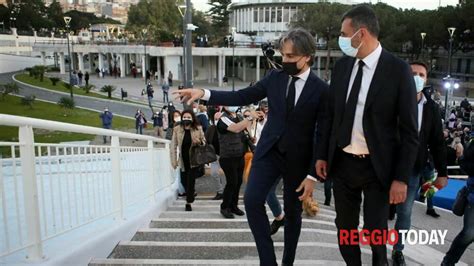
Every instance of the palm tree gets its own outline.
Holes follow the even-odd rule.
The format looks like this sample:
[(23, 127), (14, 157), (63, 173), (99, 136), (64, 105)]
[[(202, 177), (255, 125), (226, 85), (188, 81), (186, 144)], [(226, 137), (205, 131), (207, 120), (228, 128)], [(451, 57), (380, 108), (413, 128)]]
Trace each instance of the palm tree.
[(86, 93), (87, 95), (90, 91), (90, 90), (94, 88), (96, 86), (89, 84), (82, 87), (82, 88)]
[(4, 88), (3, 89), (1, 92), (2, 97), (2, 101), (5, 99), (8, 94), (13, 93), (18, 93), (19, 91), (19, 87), (16, 82), (11, 82), (6, 84), (0, 85), (0, 88)]
[(102, 92), (107, 92), (108, 94), (108, 98), (112, 98), (112, 95), (111, 95), (114, 90), (116, 89), (115, 86), (110, 85), (106, 85), (104, 86), (99, 90)]

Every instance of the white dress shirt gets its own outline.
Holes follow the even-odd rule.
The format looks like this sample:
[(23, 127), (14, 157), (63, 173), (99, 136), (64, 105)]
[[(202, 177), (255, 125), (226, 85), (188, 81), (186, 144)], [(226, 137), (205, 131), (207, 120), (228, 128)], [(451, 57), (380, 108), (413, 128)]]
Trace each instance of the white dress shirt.
[(428, 101), (427, 100), (424, 95), (425, 94), (421, 93), (421, 98), (419, 102), (418, 103), (418, 133), (420, 133), (421, 129), (423, 113), (424, 104)]
[[(301, 94), (305, 84), (309, 76), (311, 70), (309, 67), (306, 71), (296, 76), (299, 78), (295, 83), (295, 107)], [(211, 94), (210, 90), (204, 89), (204, 96), (200, 99), (207, 101), (211, 98)], [(317, 179), (311, 175), (307, 175), (306, 179), (307, 178), (314, 181), (317, 181)], [(291, 79), (288, 81), (291, 82)]]
[[(363, 122), (364, 109), (370, 85), (382, 51), (380, 43), (376, 49), (362, 60), (364, 62), (361, 85), (360, 91), (358, 97), (358, 102), (357, 102), (351, 138), (351, 143), (347, 146), (343, 148), (343, 151), (349, 153), (358, 155), (369, 154), (369, 152), (366, 141), (363, 128)], [(358, 70), (360, 59), (357, 59), (354, 64), (351, 75), (349, 85), (347, 92), (346, 101), (347, 101)]]

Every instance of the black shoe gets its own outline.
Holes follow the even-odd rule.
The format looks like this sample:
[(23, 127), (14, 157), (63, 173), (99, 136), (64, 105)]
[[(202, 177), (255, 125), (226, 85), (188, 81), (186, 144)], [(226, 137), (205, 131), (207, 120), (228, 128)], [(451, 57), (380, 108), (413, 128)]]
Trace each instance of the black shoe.
[(191, 204), (186, 204), (185, 207), (185, 211), (192, 211), (192, 209)]
[(403, 253), (400, 251), (393, 250), (392, 253), (392, 258), (393, 266), (404, 266), (406, 265)]
[(236, 215), (241, 216), (245, 215), (245, 212), (241, 210), (237, 207), (234, 208), (233, 209), (232, 207), (231, 212)]
[(278, 232), (279, 228), (284, 225), (285, 219), (284, 217), (282, 220), (278, 220), (274, 219), (271, 225), (271, 235), (273, 235)]
[(223, 198), (223, 194), (221, 193), (217, 193), (215, 197), (214, 196), (213, 200), (222, 200)]
[(426, 212), (426, 214), (435, 218), (439, 218), (440, 216), (440, 215), (436, 213), (434, 209), (428, 209)]
[(231, 211), (231, 210), (227, 208), (228, 209), (221, 209), (220, 212), (224, 217), (228, 219), (231, 219), (235, 218), (234, 215)]
[(329, 206), (330, 206), (330, 199), (329, 201), (325, 201), (324, 204), (324, 205)]

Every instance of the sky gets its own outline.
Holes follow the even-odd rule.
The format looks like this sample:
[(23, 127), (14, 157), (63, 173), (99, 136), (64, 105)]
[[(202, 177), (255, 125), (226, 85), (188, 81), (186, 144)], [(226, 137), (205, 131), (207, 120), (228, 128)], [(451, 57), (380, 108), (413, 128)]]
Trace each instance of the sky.
[[(403, 8), (403, 9), (407, 8), (409, 9), (413, 8), (422, 10), (423, 9), (437, 9), (441, 1), (441, 6), (452, 5), (456, 5), (460, 0), (381, 0), (381, 2), (385, 3), (398, 8)], [(208, 0), (191, 0), (197, 10), (206, 11), (209, 9)], [(370, 2), (370, 0), (352, 0), (356, 3)], [(373, 4), (377, 2), (377, 0), (372, 0)]]

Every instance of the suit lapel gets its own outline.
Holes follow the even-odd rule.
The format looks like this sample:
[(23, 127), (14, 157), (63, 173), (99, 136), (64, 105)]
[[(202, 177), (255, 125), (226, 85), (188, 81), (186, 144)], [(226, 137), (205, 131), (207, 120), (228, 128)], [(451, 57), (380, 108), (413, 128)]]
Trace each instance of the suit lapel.
[(368, 93), (364, 109), (364, 114), (367, 109), (374, 101), (378, 92), (382, 88), (383, 80), (382, 80), (385, 75), (389, 74), (387, 61), (385, 49), (384, 51), (383, 49), (376, 67), (372, 80), (370, 84)]
[(295, 106), (295, 109), (299, 107), (305, 103), (308, 99), (310, 99), (312, 94), (316, 92), (316, 88), (313, 87), (314, 83), (314, 75), (315, 75), (310, 69), (310, 73), (308, 77), (307, 81), (306, 81), (301, 94)]
[[(338, 90), (334, 93), (336, 93), (336, 108), (339, 107), (339, 112), (338, 113), (342, 116), (343, 113), (345, 108), (346, 101), (349, 83), (350, 83), (351, 74), (353, 69), (356, 58), (348, 58), (349, 63), (345, 64), (345, 67), (343, 75), (342, 74), (343, 79), (341, 82), (341, 86), (335, 88)], [(333, 82), (339, 82), (337, 81), (330, 81)]]
[(281, 82), (285, 85), (283, 86), (277, 86), (281, 88), (280, 93), (279, 91), (281, 101), (280, 103), (282, 107), (283, 112), (285, 115), (286, 117), (286, 100), (287, 94), (286, 96), (287, 91), (287, 87), (289, 79), (289, 76), (287, 75), (283, 75), (284, 77)]

